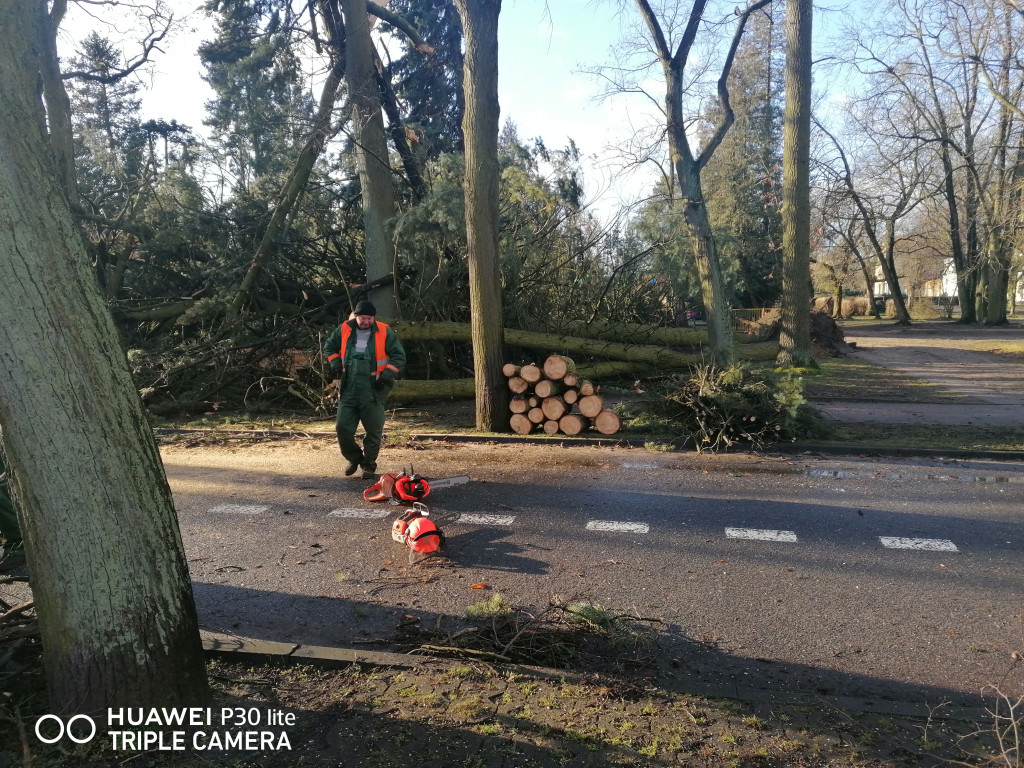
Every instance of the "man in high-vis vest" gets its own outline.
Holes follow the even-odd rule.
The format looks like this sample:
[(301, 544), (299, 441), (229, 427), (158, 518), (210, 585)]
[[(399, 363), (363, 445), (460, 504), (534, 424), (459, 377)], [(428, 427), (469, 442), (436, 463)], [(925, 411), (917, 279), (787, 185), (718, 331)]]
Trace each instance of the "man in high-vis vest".
[[(406, 360), (405, 350), (391, 326), (375, 321), (376, 309), (371, 302), (364, 300), (356, 303), (352, 318), (341, 324), (323, 346), (331, 371), (338, 380), (339, 396), (336, 423), (336, 430), (341, 453), (348, 462), (344, 474), (351, 477), (361, 465), (363, 479), (374, 478), (386, 417), (384, 405)], [(365, 433), (362, 447), (355, 441), (355, 431), (361, 421)]]

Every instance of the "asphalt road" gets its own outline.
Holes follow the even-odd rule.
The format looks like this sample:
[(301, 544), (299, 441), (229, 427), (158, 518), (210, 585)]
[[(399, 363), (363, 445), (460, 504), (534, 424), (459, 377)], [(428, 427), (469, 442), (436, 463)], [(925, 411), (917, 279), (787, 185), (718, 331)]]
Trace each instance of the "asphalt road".
[(459, 513), (462, 519), (447, 526), (449, 560), (432, 559), (413, 567), (388, 533), (398, 508), (363, 502), (364, 481), (343, 478), (335, 445), (323, 439), (232, 448), (165, 448), (164, 461), (176, 500), (203, 629), (253, 638), (381, 649), (402, 622), (457, 631), (466, 606), (499, 592), (514, 603), (543, 610), (552, 596), (589, 599), (608, 607), (660, 619), (661, 673), (685, 688), (688, 681), (917, 701), (974, 704), (983, 685), (1022, 684), (1010, 653), (1024, 649), (1024, 464), (740, 455), (710, 457), (633, 449), (441, 444), (385, 451), (382, 468), (411, 466), (427, 477), (470, 474), (470, 485), (435, 492), (429, 500), (435, 513)]

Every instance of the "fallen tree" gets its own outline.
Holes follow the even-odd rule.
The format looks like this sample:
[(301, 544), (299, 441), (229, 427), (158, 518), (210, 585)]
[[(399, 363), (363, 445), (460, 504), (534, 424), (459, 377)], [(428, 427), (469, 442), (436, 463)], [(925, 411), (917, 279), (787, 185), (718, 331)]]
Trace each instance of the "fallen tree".
[[(661, 346), (628, 344), (596, 339), (511, 329), (505, 328), (504, 333), (505, 344), (510, 346), (585, 355), (646, 364), (662, 369), (680, 369), (704, 361), (704, 355), (697, 353), (685, 353)], [(395, 321), (390, 323), (403, 341), (452, 341), (469, 342), (471, 338), (471, 326), (467, 324), (447, 322), (419, 322)], [(777, 352), (777, 343), (762, 343), (743, 344), (738, 356), (743, 359), (770, 359), (762, 356), (765, 346), (770, 346)]]
[[(706, 362), (702, 354), (672, 353), (674, 364), (656, 364), (623, 360), (611, 360), (593, 364), (577, 366), (576, 374), (579, 379), (602, 379), (618, 376), (641, 376), (653, 373), (686, 368)], [(392, 399), (402, 402), (449, 398), (472, 398), (474, 394), (474, 378), (418, 380), (398, 379), (392, 394)], [(778, 348), (776, 341), (744, 345), (736, 352), (739, 359), (750, 361), (769, 361), (775, 358)], [(454, 326), (459, 324), (450, 323), (430, 324), (407, 324), (420, 327), (423, 326)], [(404, 334), (407, 325), (403, 323), (400, 333)], [(403, 340), (409, 340), (409, 335), (404, 335)]]

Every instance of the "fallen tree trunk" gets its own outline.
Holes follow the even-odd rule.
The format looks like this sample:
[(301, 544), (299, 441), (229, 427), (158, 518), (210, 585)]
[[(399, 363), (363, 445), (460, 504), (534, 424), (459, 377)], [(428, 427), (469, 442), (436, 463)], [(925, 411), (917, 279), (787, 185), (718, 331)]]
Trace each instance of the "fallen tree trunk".
[(451, 398), (473, 398), (475, 394), (475, 381), (471, 378), (459, 379), (415, 380), (400, 379), (396, 383), (390, 399), (400, 401), (425, 400)]
[[(505, 329), (504, 335), (506, 345), (535, 349), (557, 349), (592, 356), (648, 364), (662, 370), (685, 368), (705, 361), (706, 356), (699, 353), (681, 353), (664, 347), (633, 345), (584, 338), (509, 329)], [(446, 340), (469, 342), (471, 338), (470, 324), (393, 321), (391, 325), (403, 341)], [(737, 355), (740, 359), (755, 360), (773, 359), (779, 349), (776, 342), (743, 345)], [(525, 378), (527, 366), (523, 366), (519, 374)]]
[[(599, 320), (588, 323), (580, 322), (566, 322), (550, 328), (549, 332), (588, 338), (600, 339), (633, 344), (683, 347), (704, 346), (708, 344), (706, 330), (698, 330), (694, 328), (656, 326)], [(736, 333), (735, 340), (740, 343), (749, 343), (758, 341), (757, 335)]]

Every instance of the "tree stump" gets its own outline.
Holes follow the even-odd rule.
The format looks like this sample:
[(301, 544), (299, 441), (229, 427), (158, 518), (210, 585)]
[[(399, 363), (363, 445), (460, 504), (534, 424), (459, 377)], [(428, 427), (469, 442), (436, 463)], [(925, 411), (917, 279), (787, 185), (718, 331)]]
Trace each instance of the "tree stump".
[(611, 435), (617, 433), (621, 428), (621, 420), (619, 416), (616, 412), (608, 410), (602, 410), (594, 419), (594, 428), (600, 433), (606, 435)]
[(568, 435), (579, 435), (591, 426), (591, 420), (584, 416), (577, 414), (567, 414), (560, 419), (558, 423), (560, 430)]
[(591, 394), (580, 398), (576, 405), (580, 413), (587, 417), (594, 418), (598, 416), (604, 409), (603, 399), (596, 395)]

